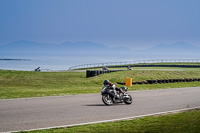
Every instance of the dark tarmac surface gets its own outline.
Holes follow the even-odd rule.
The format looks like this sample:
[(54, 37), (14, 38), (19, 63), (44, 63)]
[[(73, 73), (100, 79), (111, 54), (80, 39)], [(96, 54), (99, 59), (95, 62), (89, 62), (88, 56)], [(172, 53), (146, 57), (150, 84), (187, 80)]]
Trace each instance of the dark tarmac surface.
[(195, 87), (191, 88), (184, 88), (156, 90), (136, 91), (129, 92), (133, 98), (133, 102), (131, 105), (119, 104), (115, 104), (112, 106), (105, 106), (101, 100), (101, 95), (100, 94), (67, 95), (69, 96), (56, 96), (36, 98), (11, 99), (5, 100), (0, 100), (0, 132), (27, 130), (41, 128), (45, 128), (59, 126), (76, 124), (100, 121), (130, 117), (161, 112), (176, 110), (188, 108), (199, 107), (200, 105), (200, 87)]

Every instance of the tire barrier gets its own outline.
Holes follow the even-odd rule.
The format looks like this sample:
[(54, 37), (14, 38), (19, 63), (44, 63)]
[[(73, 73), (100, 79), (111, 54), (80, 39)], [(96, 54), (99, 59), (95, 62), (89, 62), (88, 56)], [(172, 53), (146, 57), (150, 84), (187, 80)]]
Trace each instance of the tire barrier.
[(108, 73), (122, 71), (126, 71), (124, 70), (86, 70), (86, 78), (97, 76), (99, 75)]
[[(186, 82), (200, 82), (200, 78), (186, 78), (182, 79), (162, 79), (152, 80), (140, 81), (142, 82), (133, 81), (132, 84), (135, 85), (150, 84), (160, 84), (171, 83)], [(125, 82), (116, 82), (116, 83), (121, 85), (125, 85)]]

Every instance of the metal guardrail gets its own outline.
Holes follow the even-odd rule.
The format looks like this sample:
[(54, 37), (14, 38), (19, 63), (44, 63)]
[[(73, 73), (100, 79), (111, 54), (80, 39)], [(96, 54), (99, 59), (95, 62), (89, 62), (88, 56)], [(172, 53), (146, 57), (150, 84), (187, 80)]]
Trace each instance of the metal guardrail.
[(130, 61), (114, 62), (98, 63), (86, 64), (73, 66), (69, 68), (69, 70), (80, 69), (86, 68), (99, 67), (109, 66), (122, 65), (126, 65), (126, 66), (134, 64), (138, 64), (142, 63), (146, 64), (155, 63), (200, 63), (200, 59), (157, 59), (155, 60), (146, 60)]

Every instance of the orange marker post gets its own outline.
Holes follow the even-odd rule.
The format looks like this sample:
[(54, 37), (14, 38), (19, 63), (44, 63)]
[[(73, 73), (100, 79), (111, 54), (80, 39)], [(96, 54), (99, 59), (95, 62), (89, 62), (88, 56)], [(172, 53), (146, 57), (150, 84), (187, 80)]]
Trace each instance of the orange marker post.
[(126, 78), (125, 80), (126, 86), (132, 86), (132, 78)]

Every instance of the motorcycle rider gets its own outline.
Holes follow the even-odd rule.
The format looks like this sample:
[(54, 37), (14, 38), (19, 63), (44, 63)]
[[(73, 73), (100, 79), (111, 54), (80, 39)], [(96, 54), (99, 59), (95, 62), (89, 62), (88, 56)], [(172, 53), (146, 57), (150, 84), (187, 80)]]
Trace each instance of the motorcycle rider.
[(109, 80), (104, 80), (104, 81), (103, 85), (104, 84), (103, 88), (106, 87), (110, 87), (108, 88), (113, 89), (114, 92), (116, 97), (119, 98), (119, 95), (117, 94), (116, 89), (117, 88), (113, 87), (113, 83), (109, 82)]

